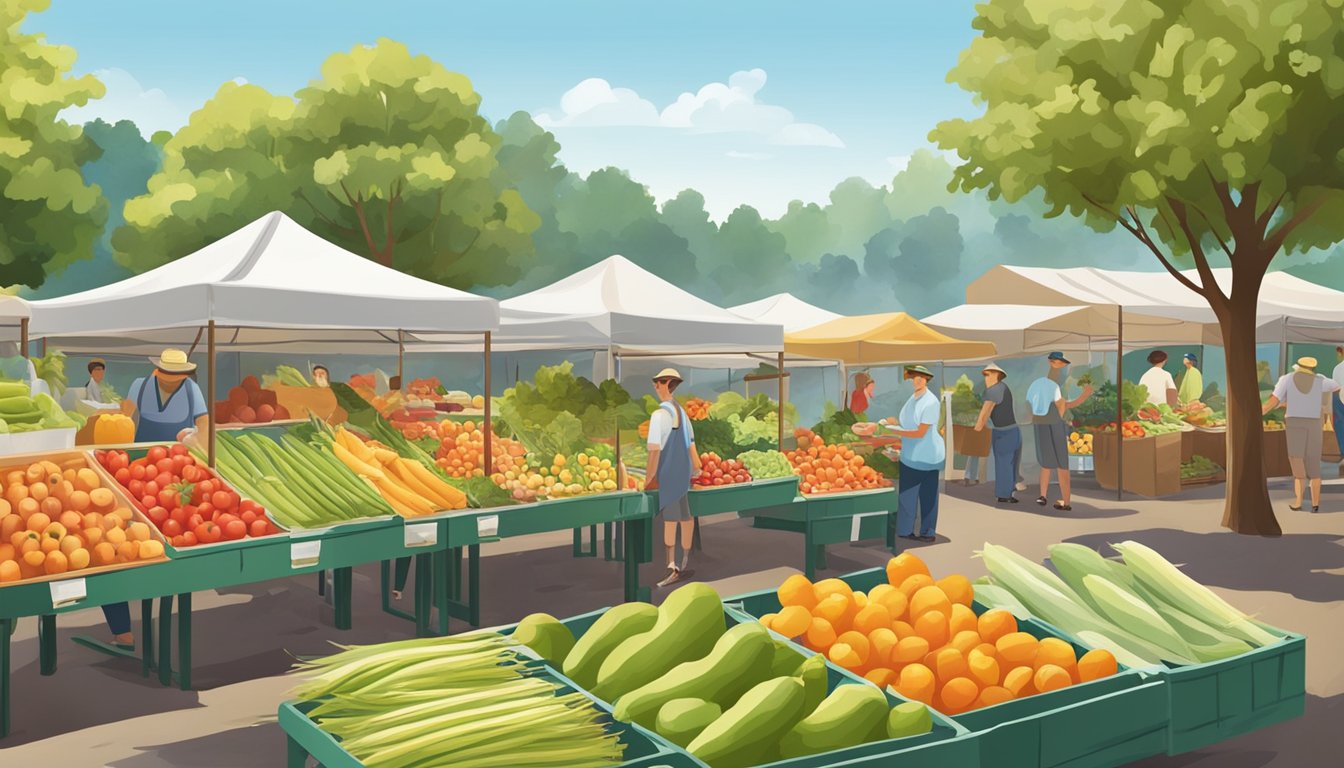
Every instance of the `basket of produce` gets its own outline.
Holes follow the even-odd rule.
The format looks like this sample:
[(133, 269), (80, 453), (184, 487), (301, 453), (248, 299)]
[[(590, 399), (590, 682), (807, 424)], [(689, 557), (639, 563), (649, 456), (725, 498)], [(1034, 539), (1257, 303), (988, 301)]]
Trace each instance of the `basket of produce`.
[(0, 587), (13, 584), (64, 579), (142, 565), (166, 559), (163, 537), (115, 484), (104, 480), (90, 454), (69, 451), (24, 457), (6, 457), (0, 470), (4, 498), (0, 498)]
[(1207, 457), (1196, 454), (1188, 461), (1181, 464), (1181, 480), (1182, 486), (1193, 486), (1220, 483), (1226, 480), (1224, 468)]
[(969, 377), (963, 374), (956, 381), (951, 394), (951, 403), (953, 427), (953, 446), (956, 453), (966, 456), (987, 457), (990, 451), (991, 433), (987, 428), (978, 432), (974, 428), (983, 402), (981, 396), (976, 393)]
[(279, 402), (277, 390), (264, 388), (255, 376), (246, 376), (239, 385), (230, 389), (226, 399), (215, 403), (214, 414), (217, 424), (222, 426), (233, 425), (263, 424), (278, 421), (289, 421), (292, 417), (292, 410)]
[(67, 449), (75, 446), (76, 432), (87, 424), (85, 417), (76, 413), (66, 413), (55, 399), (43, 392), (32, 394), (28, 383), (20, 381), (0, 380), (0, 456), (40, 453)]

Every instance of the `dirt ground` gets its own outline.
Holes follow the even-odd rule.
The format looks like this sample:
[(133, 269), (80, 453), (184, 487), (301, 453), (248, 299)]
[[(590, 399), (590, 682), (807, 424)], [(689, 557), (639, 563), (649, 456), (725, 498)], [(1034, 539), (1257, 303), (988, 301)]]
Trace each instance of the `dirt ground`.
[[(344, 632), (333, 629), (331, 608), (317, 595), (313, 576), (195, 595), (195, 691), (184, 692), (141, 677), (138, 663), (104, 658), (68, 641), (70, 635), (105, 631), (98, 610), (61, 616), (58, 669), (53, 678), (39, 676), (35, 621), (23, 621), (13, 642), (13, 733), (0, 744), (0, 767), (228, 768), (284, 765), (284, 735), (274, 721), (277, 705), (287, 698), (289, 655), (321, 653), (328, 642), (368, 643), (409, 637), (411, 625), (379, 611), (377, 566), (355, 571), (355, 628)], [(1344, 534), (1344, 482), (1331, 479), (1320, 514), (1288, 511), (1286, 487), (1272, 488), (1285, 534), (1279, 539), (1240, 537), (1220, 529), (1221, 488), (1216, 487), (1165, 501), (1117, 500), (1095, 488), (1077, 490), (1072, 513), (1059, 513), (1026, 503), (1008, 509), (992, 506), (992, 488), (951, 486), (941, 508), (938, 542), (917, 548), (936, 572), (984, 573), (974, 554), (987, 539), (1040, 559), (1049, 544), (1063, 540), (1095, 545), (1132, 538), (1151, 545), (1238, 606), (1272, 624), (1308, 635), (1306, 714), (1301, 718), (1196, 752), (1135, 763), (1146, 768), (1293, 768), (1339, 764), (1344, 734)], [(505, 624), (540, 609), (563, 617), (620, 601), (620, 563), (570, 557), (568, 533), (508, 541), (485, 548), (482, 620), (488, 625)], [(802, 561), (802, 539), (794, 534), (752, 529), (743, 521), (729, 517), (710, 520), (704, 531), (704, 550), (694, 561), (697, 578), (711, 582), (724, 594), (774, 587)], [(883, 564), (890, 555), (877, 543), (830, 547), (828, 576)], [(658, 580), (660, 563), (653, 563), (643, 573), (645, 584)]]

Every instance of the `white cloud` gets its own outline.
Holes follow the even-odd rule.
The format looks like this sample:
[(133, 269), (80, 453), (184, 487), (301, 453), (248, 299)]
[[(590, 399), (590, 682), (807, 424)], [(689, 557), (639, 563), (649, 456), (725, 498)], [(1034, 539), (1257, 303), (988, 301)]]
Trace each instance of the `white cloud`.
[(541, 127), (659, 126), (659, 114), (653, 103), (640, 97), (634, 90), (623, 88), (613, 88), (607, 80), (589, 77), (561, 96), (559, 116), (543, 112), (536, 115), (535, 120)]
[(537, 123), (547, 128), (582, 127), (656, 127), (681, 130), (693, 134), (715, 134), (728, 133), (760, 136), (769, 145), (844, 148), (843, 140), (830, 131), (816, 124), (796, 122), (791, 110), (762, 102), (757, 96), (767, 82), (767, 72), (758, 68), (733, 73), (727, 83), (713, 82), (700, 87), (695, 93), (685, 92), (659, 112), (654, 104), (629, 88), (613, 88), (608, 81), (598, 78), (584, 80), (561, 96), (559, 113), (541, 112), (536, 116)]
[(74, 107), (64, 111), (61, 116), (68, 121), (82, 123), (98, 118), (114, 123), (124, 119), (132, 120), (146, 137), (158, 130), (175, 131), (187, 123), (192, 108), (175, 102), (163, 90), (156, 88), (146, 88), (127, 71), (120, 69), (104, 69), (92, 73), (107, 87), (105, 96), (82, 107)]

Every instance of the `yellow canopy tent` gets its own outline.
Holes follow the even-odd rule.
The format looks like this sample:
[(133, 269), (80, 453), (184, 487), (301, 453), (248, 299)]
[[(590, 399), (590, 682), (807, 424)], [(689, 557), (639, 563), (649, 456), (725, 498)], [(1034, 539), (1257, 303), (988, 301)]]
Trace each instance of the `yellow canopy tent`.
[(848, 366), (863, 365), (879, 365), (908, 362), (982, 360), (993, 357), (997, 350), (992, 342), (963, 340), (941, 333), (903, 312), (840, 317), (803, 330), (785, 334), (785, 353), (815, 358), (837, 360)]

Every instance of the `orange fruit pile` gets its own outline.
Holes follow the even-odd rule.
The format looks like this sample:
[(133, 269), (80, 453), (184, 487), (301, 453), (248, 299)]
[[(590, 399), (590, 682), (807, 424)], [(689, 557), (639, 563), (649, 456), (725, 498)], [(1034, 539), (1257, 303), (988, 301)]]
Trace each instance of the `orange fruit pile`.
[(863, 458), (847, 447), (827, 444), (818, 436), (810, 430), (800, 428), (794, 431), (798, 446), (796, 450), (786, 452), (786, 456), (800, 479), (800, 491), (805, 494), (864, 490), (884, 487), (891, 484), (871, 467), (867, 466)]
[(973, 585), (964, 575), (954, 574), (935, 581), (924, 563), (912, 553), (902, 553), (886, 565), (887, 582), (867, 592), (854, 591), (842, 580), (833, 578), (811, 583), (804, 575), (791, 575), (778, 589), (781, 611), (761, 617), (761, 624), (808, 647), (881, 688), (890, 687), (907, 699), (923, 702), (948, 716), (1116, 674), (1117, 662), (1107, 650), (1093, 650), (1077, 659), (1072, 645), (1058, 638), (1039, 639), (1020, 630), (1011, 612), (993, 609), (977, 616), (972, 609)]
[[(437, 425), (436, 432), (441, 444), (434, 461), (448, 476), (456, 478), (480, 477), (485, 475), (484, 464), (484, 451), (485, 437), (483, 428), (472, 421), (459, 422), (444, 420)], [(495, 434), (491, 443), (494, 468), (492, 475), (502, 475), (511, 470), (517, 472), (523, 468), (526, 449), (515, 440), (501, 437)]]
[(42, 460), (23, 467), (0, 471), (3, 487), (0, 502), (0, 582), (11, 582), (131, 561), (155, 559), (164, 556), (164, 543), (155, 537), (148, 523), (135, 520), (130, 508), (119, 503), (118, 498), (103, 482), (82, 456), (59, 464)]
[(699, 421), (709, 418), (711, 403), (705, 400), (698, 398), (693, 398), (686, 401), (683, 406), (689, 418), (693, 421)]

